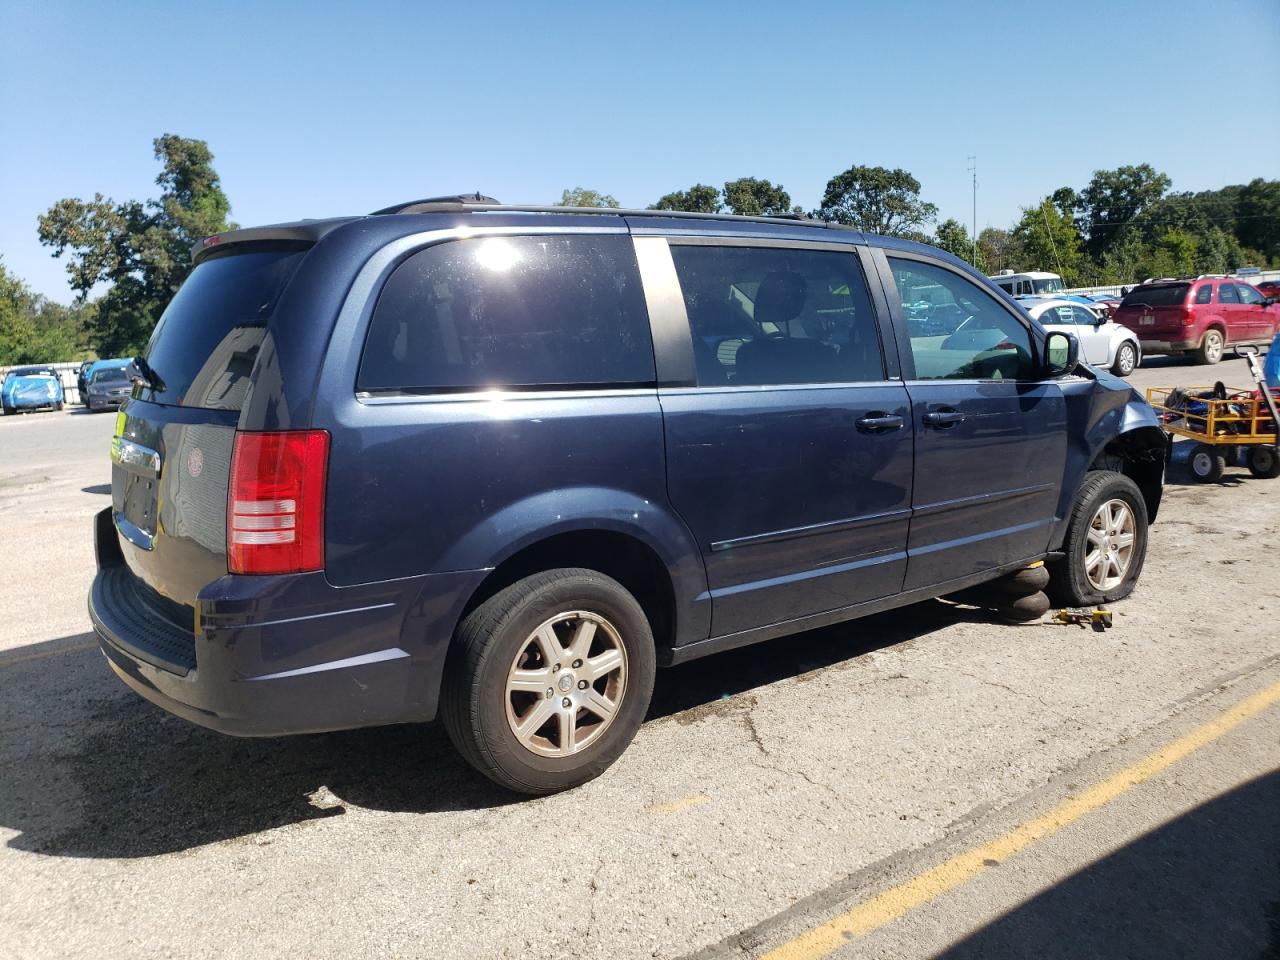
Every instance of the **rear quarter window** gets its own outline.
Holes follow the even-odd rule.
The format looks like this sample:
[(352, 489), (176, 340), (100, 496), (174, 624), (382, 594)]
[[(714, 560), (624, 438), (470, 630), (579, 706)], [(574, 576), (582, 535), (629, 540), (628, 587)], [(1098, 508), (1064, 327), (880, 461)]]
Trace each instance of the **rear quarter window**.
[(276, 304), (305, 254), (305, 247), (293, 246), (236, 245), (220, 251), (198, 263), (160, 318), (144, 356), (164, 387), (153, 391), (148, 399), (164, 404), (240, 411), (249, 388), (250, 376)]
[(371, 321), (356, 382), (360, 392), (447, 392), (504, 388), (632, 386), (653, 384), (655, 377), (653, 351), (640, 279), (630, 238), (625, 235), (480, 237), (438, 244), (414, 254), (393, 272), (379, 295)]

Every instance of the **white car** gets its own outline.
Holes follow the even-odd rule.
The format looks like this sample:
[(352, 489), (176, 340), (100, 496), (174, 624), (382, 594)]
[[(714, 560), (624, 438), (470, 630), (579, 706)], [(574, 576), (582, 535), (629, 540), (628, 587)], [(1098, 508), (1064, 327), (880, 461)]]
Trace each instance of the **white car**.
[(1141, 363), (1140, 341), (1132, 330), (1111, 320), (1103, 308), (1069, 300), (1053, 298), (1021, 298), (1018, 302), (1048, 330), (1061, 330), (1074, 333), (1080, 343), (1080, 357), (1092, 366), (1107, 369), (1119, 377), (1128, 377)]

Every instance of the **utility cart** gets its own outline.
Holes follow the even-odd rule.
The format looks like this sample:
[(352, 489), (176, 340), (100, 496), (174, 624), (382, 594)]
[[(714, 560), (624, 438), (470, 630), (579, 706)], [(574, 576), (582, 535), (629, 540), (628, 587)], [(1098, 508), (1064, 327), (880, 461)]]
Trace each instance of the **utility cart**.
[(1166, 432), (1173, 437), (1182, 437), (1196, 442), (1189, 460), (1190, 471), (1197, 480), (1207, 483), (1220, 481), (1229, 460), (1234, 463), (1243, 455), (1251, 473), (1257, 478), (1272, 479), (1280, 475), (1280, 456), (1277, 452), (1277, 440), (1280, 435), (1280, 417), (1273, 397), (1267, 389), (1257, 358), (1257, 348), (1239, 347), (1237, 353), (1248, 361), (1257, 387), (1250, 390), (1226, 388), (1220, 383), (1209, 389), (1154, 387), (1147, 389), (1147, 399), (1159, 416)]

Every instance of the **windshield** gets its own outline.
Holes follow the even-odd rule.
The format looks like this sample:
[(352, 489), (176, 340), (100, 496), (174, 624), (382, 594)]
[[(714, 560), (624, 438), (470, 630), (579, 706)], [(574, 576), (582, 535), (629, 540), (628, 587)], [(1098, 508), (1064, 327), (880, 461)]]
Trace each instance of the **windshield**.
[(131, 380), (128, 369), (123, 367), (117, 367), (100, 370), (93, 373), (91, 378), (93, 383), (121, 382), (128, 382)]
[(1032, 282), (1035, 293), (1039, 294), (1060, 292), (1064, 290), (1064, 285), (1061, 279), (1056, 277), (1049, 279), (1034, 279)]
[(1185, 300), (1189, 288), (1189, 284), (1173, 284), (1171, 285), (1143, 285), (1133, 290), (1125, 296), (1122, 302), (1121, 307), (1140, 306), (1148, 306), (1152, 307), (1181, 305)]

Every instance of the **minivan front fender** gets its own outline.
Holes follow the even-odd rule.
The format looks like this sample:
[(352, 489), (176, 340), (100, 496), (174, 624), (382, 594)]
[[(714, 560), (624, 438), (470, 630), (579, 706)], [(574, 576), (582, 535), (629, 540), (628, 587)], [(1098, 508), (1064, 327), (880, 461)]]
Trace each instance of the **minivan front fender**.
[(1130, 476), (1142, 491), (1150, 520), (1154, 520), (1161, 500), (1167, 439), (1156, 413), (1142, 395), (1118, 378), (1101, 371), (1089, 370), (1086, 376), (1062, 381), (1061, 386), (1067, 405), (1069, 443), (1063, 483), (1051, 549), (1060, 548), (1077, 492), (1087, 472), (1098, 469), (1112, 469)]
[[(710, 601), (705, 570), (699, 548), (684, 523), (665, 506), (623, 489), (599, 486), (583, 486), (544, 492), (510, 503), (456, 539), (442, 557), (436, 568), (450, 570), (496, 568), (512, 557), (541, 543), (566, 534), (585, 532), (607, 532), (626, 536), (645, 546), (657, 556), (669, 576), (676, 628), (672, 641), (675, 645), (707, 638), (710, 627)], [(575, 562), (590, 567), (588, 558)], [(497, 552), (492, 549), (495, 542), (503, 544)]]

